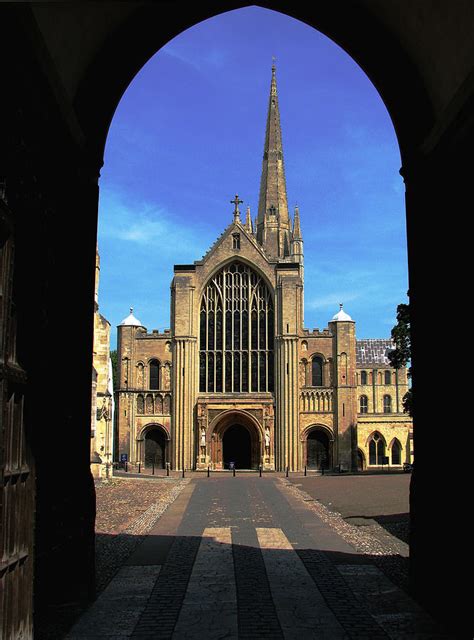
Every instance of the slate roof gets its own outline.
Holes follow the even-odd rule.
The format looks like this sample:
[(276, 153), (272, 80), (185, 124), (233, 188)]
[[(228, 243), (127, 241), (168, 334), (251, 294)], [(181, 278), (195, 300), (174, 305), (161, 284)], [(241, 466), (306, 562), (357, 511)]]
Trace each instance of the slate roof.
[(360, 340), (356, 340), (356, 362), (357, 366), (362, 367), (370, 365), (391, 366), (387, 356), (387, 352), (394, 349), (395, 345), (391, 339), (362, 339)]

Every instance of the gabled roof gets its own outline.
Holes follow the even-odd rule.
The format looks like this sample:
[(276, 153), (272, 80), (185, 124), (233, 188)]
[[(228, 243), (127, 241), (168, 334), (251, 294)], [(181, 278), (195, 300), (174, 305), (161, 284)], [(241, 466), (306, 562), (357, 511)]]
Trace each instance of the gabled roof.
[(360, 340), (356, 340), (356, 362), (357, 366), (361, 366), (376, 365), (389, 367), (391, 366), (387, 356), (387, 353), (395, 348), (395, 345), (391, 339), (362, 339)]
[[(201, 260), (195, 261), (194, 264), (198, 264), (200, 265), (207, 261), (209, 258), (225, 240), (230, 234), (238, 232), (244, 236), (253, 246), (268, 262), (272, 260), (266, 254), (262, 246), (257, 241), (253, 234), (248, 231), (242, 222), (234, 220), (231, 224), (230, 223), (204, 255)], [(235, 257), (239, 257), (237, 253)]]

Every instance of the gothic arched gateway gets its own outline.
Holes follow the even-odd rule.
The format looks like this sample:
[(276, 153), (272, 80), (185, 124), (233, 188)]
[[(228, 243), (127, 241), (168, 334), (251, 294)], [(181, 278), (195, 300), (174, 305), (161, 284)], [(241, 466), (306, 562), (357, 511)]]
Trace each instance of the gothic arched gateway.
[(257, 469), (263, 460), (263, 441), (260, 427), (254, 419), (244, 412), (238, 411), (230, 411), (225, 413), (215, 426), (211, 434), (210, 453), (212, 468), (218, 470), (229, 469), (229, 463), (233, 462), (236, 469)]
[(306, 439), (304, 442), (305, 450), (304, 455), (305, 463), (308, 469), (321, 470), (331, 469), (333, 465), (333, 438), (326, 428), (322, 427), (314, 427), (307, 430)]
[(142, 432), (138, 442), (140, 446), (139, 451), (139, 458), (142, 464), (146, 467), (154, 467), (158, 469), (162, 469), (166, 468), (166, 464), (169, 460), (169, 436), (165, 429), (160, 424), (153, 424), (147, 426)]

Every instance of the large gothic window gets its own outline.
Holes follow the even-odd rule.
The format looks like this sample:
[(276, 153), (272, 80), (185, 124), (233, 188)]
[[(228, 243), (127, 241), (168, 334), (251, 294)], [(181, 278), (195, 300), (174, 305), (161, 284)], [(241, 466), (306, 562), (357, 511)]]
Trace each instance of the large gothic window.
[(209, 281), (202, 296), (200, 310), (200, 392), (240, 392), (273, 391), (274, 377), (273, 351), (274, 347), (274, 312), (272, 295), (262, 278), (249, 267), (236, 260), (222, 269)]

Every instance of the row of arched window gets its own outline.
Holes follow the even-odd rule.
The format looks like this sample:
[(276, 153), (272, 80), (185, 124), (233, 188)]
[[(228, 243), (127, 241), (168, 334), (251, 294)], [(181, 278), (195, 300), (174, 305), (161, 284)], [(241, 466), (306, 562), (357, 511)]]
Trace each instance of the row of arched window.
[[(359, 399), (359, 414), (367, 414), (369, 410), (369, 401), (367, 395), (361, 395)], [(383, 413), (393, 413), (392, 401), (392, 397), (386, 393), (383, 397)]]
[[(378, 383), (388, 385), (393, 384), (392, 375), (393, 377), (393, 372), (390, 370), (385, 370), (378, 373), (379, 378)], [(373, 377), (374, 373), (372, 371), (368, 372), (369, 371), (362, 370), (359, 375), (360, 385), (372, 384)]]
[(137, 410), (137, 415), (170, 415), (171, 411), (171, 394), (138, 394), (136, 402)]
[[(369, 465), (380, 465), (387, 464), (387, 449), (385, 441), (381, 434), (379, 432), (375, 432), (372, 436), (369, 442)], [(390, 457), (388, 455), (389, 461), (392, 465), (402, 465), (402, 447), (400, 441), (395, 438), (392, 442), (389, 448)]]

